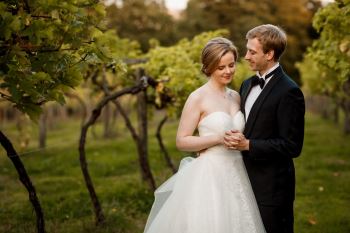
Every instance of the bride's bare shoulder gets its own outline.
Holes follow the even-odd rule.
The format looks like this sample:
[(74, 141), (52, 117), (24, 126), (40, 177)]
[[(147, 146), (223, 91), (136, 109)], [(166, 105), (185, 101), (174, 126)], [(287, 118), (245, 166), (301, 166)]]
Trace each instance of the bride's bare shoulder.
[(192, 113), (197, 111), (200, 112), (203, 104), (203, 98), (204, 94), (202, 88), (201, 90), (201, 87), (197, 89), (190, 93), (190, 95), (188, 96), (184, 106), (184, 110), (182, 111), (188, 112), (186, 111), (191, 111)]
[(198, 88), (191, 93), (190, 94), (188, 98), (188, 100), (196, 101), (200, 101), (204, 97), (206, 96), (206, 88), (203, 86), (202, 86)]

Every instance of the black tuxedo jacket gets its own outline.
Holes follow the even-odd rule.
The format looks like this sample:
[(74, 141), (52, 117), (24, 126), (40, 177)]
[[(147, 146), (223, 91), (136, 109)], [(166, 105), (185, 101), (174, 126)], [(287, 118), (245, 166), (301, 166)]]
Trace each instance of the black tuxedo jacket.
[[(300, 155), (302, 148), (304, 136), (304, 124), (305, 106), (304, 97), (301, 91), (295, 82), (290, 79), (284, 72), (280, 65), (274, 72), (274, 75), (266, 85), (253, 105), (246, 123), (244, 134), (250, 141), (250, 147), (249, 151), (242, 151), (243, 158), (252, 186), (256, 199), (259, 205), (270, 205), (272, 206), (293, 203), (295, 195), (295, 171), (292, 159)], [(244, 114), (246, 113), (244, 108), (246, 100), (251, 88), (252, 77), (243, 82), (240, 90), (241, 100), (241, 108)]]

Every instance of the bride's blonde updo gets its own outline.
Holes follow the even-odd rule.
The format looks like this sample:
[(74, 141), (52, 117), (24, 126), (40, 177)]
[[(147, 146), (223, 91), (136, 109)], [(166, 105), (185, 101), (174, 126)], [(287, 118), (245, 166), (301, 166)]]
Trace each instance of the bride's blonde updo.
[(201, 71), (207, 76), (209, 77), (216, 69), (219, 63), (221, 58), (228, 52), (232, 52), (236, 61), (237, 61), (238, 55), (237, 49), (230, 40), (227, 39), (222, 37), (217, 37), (212, 39), (205, 45), (205, 46), (202, 51), (201, 59), (202, 65)]

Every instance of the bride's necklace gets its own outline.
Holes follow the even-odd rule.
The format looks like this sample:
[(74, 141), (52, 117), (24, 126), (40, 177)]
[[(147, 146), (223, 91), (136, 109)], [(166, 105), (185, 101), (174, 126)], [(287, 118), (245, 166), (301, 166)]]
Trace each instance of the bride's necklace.
[(221, 97), (225, 99), (229, 98), (228, 97), (227, 91), (227, 87), (226, 86), (224, 92), (221, 91), (211, 85), (211, 83), (208, 83), (209, 88), (216, 94)]

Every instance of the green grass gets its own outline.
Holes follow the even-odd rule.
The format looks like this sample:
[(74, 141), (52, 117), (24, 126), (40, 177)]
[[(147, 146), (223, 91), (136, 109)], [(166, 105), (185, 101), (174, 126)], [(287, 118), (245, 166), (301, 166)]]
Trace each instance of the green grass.
[[(36, 151), (37, 142), (34, 136), (21, 157), (36, 188), (45, 216), (47, 231), (57, 233), (83, 232), (106, 233), (141, 233), (153, 200), (153, 195), (141, 181), (135, 145), (123, 125), (118, 126), (119, 135), (115, 138), (111, 139), (94, 138), (90, 131), (87, 143), (87, 156), (90, 172), (100, 201), (107, 220), (104, 226), (98, 227), (94, 226), (94, 216), (91, 203), (81, 174), (78, 151), (79, 121), (57, 122), (54, 129), (49, 131), (47, 149)], [(341, 129), (330, 122), (323, 120), (316, 116), (308, 114), (306, 125), (305, 143), (302, 155), (295, 160), (297, 176), (297, 195), (295, 205), (295, 233), (343, 233), (350, 232), (350, 170), (350, 137), (342, 135)], [(14, 167), (1, 148), (0, 153), (0, 232), (19, 233), (35, 232), (35, 215), (29, 202), (27, 192), (19, 181)], [(158, 185), (171, 175), (171, 171), (166, 167), (163, 158), (159, 151), (157, 143), (153, 136), (155, 127), (153, 122), (150, 131), (150, 142), (149, 151), (151, 165)], [(177, 122), (173, 121), (168, 123), (163, 131), (165, 141), (172, 156), (177, 163), (185, 155), (177, 151), (175, 147), (175, 138)], [(18, 134), (13, 125), (8, 125), (3, 130), (19, 148)], [(95, 130), (97, 135), (101, 135), (101, 126), (97, 126)], [(35, 127), (31, 127), (31, 135), (37, 135)]]
[(307, 115), (305, 140), (303, 151), (301, 157), (295, 160), (297, 177), (297, 184), (295, 210), (296, 233), (341, 233), (350, 232), (350, 169), (350, 136), (344, 136), (339, 127), (318, 117)]

